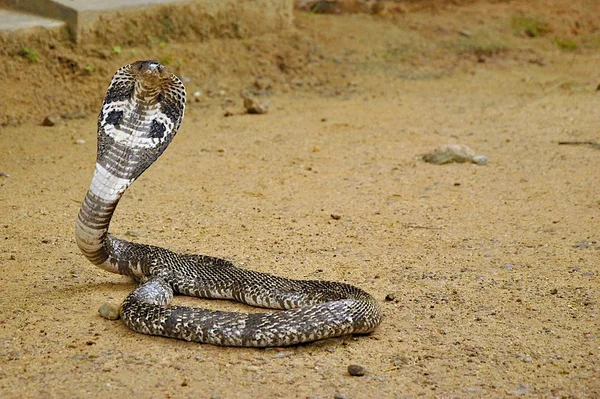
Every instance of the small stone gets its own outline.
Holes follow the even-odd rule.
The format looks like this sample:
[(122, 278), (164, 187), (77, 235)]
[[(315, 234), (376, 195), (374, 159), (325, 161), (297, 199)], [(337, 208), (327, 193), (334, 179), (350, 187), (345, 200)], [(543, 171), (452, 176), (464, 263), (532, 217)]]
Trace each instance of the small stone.
[(201, 96), (202, 95), (201, 91), (195, 91), (193, 94), (194, 97), (197, 98)]
[(140, 232), (136, 230), (129, 230), (127, 231), (126, 231), (125, 235), (131, 237), (138, 237), (142, 235), (141, 232)]
[(488, 161), (488, 160), (487, 156), (483, 155), (478, 155), (473, 157), (472, 162), (479, 165), (486, 165)]
[(470, 37), (472, 36), (472, 32), (470, 30), (466, 29), (461, 29), (459, 32), (459, 34), (466, 37)]
[(519, 396), (525, 395), (525, 394), (529, 393), (530, 389), (527, 387), (523, 385), (520, 385), (518, 388), (512, 391), (507, 392), (508, 395)]
[(558, 293), (558, 289), (556, 288), (554, 288), (550, 290), (550, 294), (552, 295), (556, 295)]
[(396, 298), (395, 294), (391, 293), (389, 294), (387, 294), (385, 298), (385, 301), (394, 301)]
[(295, 352), (287, 351), (283, 351), (285, 352), (281, 352), (275, 355), (275, 358), (279, 359), (288, 357), (292, 356)]
[(344, 395), (339, 393), (335, 393), (334, 395), (334, 399), (346, 399), (348, 398)]
[(266, 114), (269, 109), (269, 101), (260, 101), (252, 97), (244, 96), (244, 106), (248, 114)]
[(120, 311), (119, 307), (109, 303), (105, 303), (99, 308), (98, 312), (100, 316), (106, 319), (111, 320), (115, 320), (119, 319), (120, 315)]
[(0, 172), (0, 177), (7, 177), (7, 178), (11, 176), (9, 174), (4, 172)]
[(513, 265), (509, 263), (506, 264), (501, 267), (506, 270), (511, 270), (513, 269)]
[(267, 79), (260, 77), (258, 77), (253, 83), (253, 85), (256, 90), (263, 91), (267, 91), (271, 89), (271, 84)]
[(349, 365), (347, 369), (349, 375), (354, 376), (364, 376), (366, 373), (366, 369), (363, 367), (359, 365)]
[(341, 215), (333, 214), (331, 214), (330, 217), (335, 220), (337, 220), (341, 219)]
[(408, 357), (404, 356), (400, 356), (396, 358), (395, 358), (392, 363), (394, 366), (395, 367), (401, 367), (409, 364), (410, 363), (410, 359)]
[(83, 139), (76, 139), (74, 142), (75, 144), (82, 145), (86, 143), (87, 142)]
[(46, 116), (42, 122), (42, 126), (46, 126), (51, 127), (56, 125), (58, 121), (58, 120), (56, 117), (52, 116)]
[(481, 165), (487, 164), (487, 157), (484, 155), (476, 155), (474, 151), (466, 145), (460, 144), (449, 144), (447, 145), (443, 145), (437, 148), (433, 151), (422, 156), (422, 159), (426, 162), (440, 165), (450, 163), (459, 163), (472, 162)]
[(261, 370), (262, 369), (258, 366), (252, 365), (248, 365), (246, 368), (247, 371), (257, 372)]
[(188, 386), (188, 382), (187, 378), (184, 378), (181, 384), (182, 387)]

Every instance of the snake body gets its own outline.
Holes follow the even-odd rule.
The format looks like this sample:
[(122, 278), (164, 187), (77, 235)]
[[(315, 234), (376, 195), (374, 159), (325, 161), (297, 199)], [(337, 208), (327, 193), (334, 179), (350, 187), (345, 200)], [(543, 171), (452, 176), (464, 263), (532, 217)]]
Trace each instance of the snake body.
[[(121, 317), (126, 325), (137, 332), (217, 345), (259, 347), (284, 346), (355, 333), (364, 334), (372, 332), (381, 322), (381, 310), (375, 299), (363, 290), (345, 283), (311, 280), (294, 280), (239, 268), (227, 260), (201, 255), (180, 254), (158, 247), (129, 242), (115, 237), (108, 233), (111, 218), (123, 193), (164, 151), (175, 135), (183, 119), (185, 107), (185, 89), (182, 83), (168, 68), (153, 61), (139, 61), (120, 68), (114, 76), (108, 88), (98, 120), (97, 160), (92, 181), (77, 218), (75, 235), (78, 246), (88, 260), (107, 271), (130, 276), (141, 283), (125, 300), (121, 308)], [(268, 313), (242, 313), (217, 311), (170, 305), (174, 294), (233, 300), (254, 306), (282, 310)]]

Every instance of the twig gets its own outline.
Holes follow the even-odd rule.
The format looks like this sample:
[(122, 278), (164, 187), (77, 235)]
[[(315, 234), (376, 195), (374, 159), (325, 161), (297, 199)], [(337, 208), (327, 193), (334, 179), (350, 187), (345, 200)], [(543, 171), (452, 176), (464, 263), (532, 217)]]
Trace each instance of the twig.
[(600, 143), (597, 142), (592, 140), (588, 140), (586, 141), (559, 141), (558, 144), (561, 145), (589, 145), (593, 147), (594, 148), (600, 149)]

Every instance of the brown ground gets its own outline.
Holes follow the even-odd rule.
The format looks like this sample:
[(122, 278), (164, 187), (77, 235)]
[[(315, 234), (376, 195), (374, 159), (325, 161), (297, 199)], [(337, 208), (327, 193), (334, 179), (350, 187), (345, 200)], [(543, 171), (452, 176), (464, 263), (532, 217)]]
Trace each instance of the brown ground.
[[(101, 46), (75, 49), (62, 42), (38, 50), (38, 63), (13, 53), (0, 56), (1, 80), (0, 171), (11, 175), (0, 179), (0, 286), (0, 397), (99, 397), (208, 398), (309, 397), (314, 398), (511, 397), (600, 397), (599, 324), (600, 186), (598, 182), (599, 149), (589, 145), (558, 145), (559, 140), (600, 140), (600, 44), (594, 2), (570, 2), (478, 4), (375, 17), (367, 15), (296, 15), (296, 29), (283, 35), (197, 44), (169, 42), (123, 49), (119, 55)], [(223, 348), (135, 334), (120, 323), (99, 318), (96, 310), (105, 301), (120, 302), (135, 286), (126, 279), (94, 268), (80, 255), (73, 238), (74, 220), (90, 179), (95, 157), (95, 117), (113, 70), (134, 59), (152, 57), (168, 63), (185, 78), (191, 100), (184, 123), (170, 149), (124, 196), (111, 229), (116, 234), (137, 241), (228, 258), (245, 267), (297, 278), (316, 278), (352, 282), (377, 296), (385, 312), (385, 321), (372, 336), (335, 339), (279, 350)], [(490, 158), (489, 165), (454, 164), (439, 166), (423, 163), (418, 156), (444, 143), (464, 143)], [(237, 92), (258, 79), (271, 100), (271, 111), (263, 116), (244, 115)], [(542, 31), (539, 37), (527, 37), (518, 16), (534, 19)], [(180, 299), (182, 303), (230, 309), (240, 307), (226, 303)], [(346, 370), (351, 363), (367, 368), (365, 377), (350, 377)], [(64, 115), (53, 128), (39, 126), (45, 115)], [(194, 102), (192, 92), (203, 92)]]

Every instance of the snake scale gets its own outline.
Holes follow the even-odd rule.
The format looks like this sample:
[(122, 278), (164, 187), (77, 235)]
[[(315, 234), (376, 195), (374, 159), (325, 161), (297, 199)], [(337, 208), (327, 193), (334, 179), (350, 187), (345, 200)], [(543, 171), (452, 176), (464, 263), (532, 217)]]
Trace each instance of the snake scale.
[[(368, 334), (381, 323), (381, 310), (375, 299), (363, 290), (345, 283), (311, 280), (294, 280), (240, 268), (226, 260), (203, 255), (180, 254), (159, 247), (130, 242), (117, 238), (108, 233), (110, 221), (120, 199), (126, 190), (164, 151), (175, 135), (183, 119), (185, 107), (185, 89), (181, 81), (166, 67), (154, 61), (139, 61), (120, 67), (109, 85), (98, 119), (97, 144), (97, 159), (91, 184), (78, 215), (75, 232), (77, 244), (87, 259), (102, 269), (131, 277), (141, 284), (128, 296), (121, 307), (120, 315), (126, 325), (136, 332), (224, 346), (268, 347), (290, 345), (350, 334)], [(171, 305), (174, 294), (233, 300), (254, 306), (281, 310), (261, 313), (226, 312)]]

